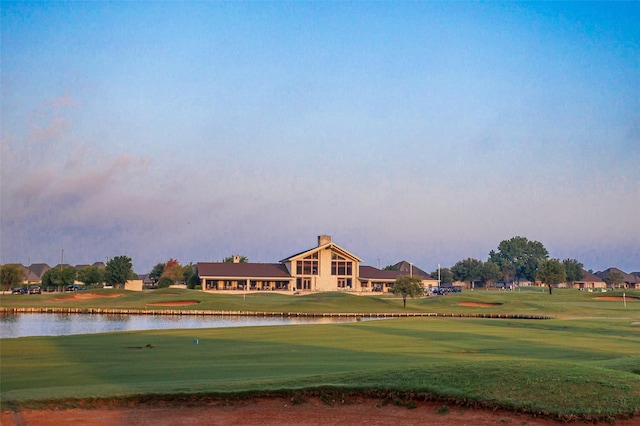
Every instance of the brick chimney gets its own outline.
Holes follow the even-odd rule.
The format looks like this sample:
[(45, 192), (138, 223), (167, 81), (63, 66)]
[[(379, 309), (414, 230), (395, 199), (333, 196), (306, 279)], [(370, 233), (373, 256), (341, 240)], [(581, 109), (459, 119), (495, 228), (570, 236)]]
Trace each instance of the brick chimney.
[(318, 236), (318, 246), (320, 246), (331, 243), (332, 241), (332, 239), (330, 235), (322, 235)]

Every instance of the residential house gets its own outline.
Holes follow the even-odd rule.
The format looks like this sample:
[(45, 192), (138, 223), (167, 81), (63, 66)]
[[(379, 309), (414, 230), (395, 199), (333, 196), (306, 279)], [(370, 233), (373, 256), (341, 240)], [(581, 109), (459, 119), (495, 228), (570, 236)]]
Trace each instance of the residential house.
[(587, 290), (596, 289), (601, 289), (606, 288), (606, 283), (599, 277), (583, 269), (583, 275), (582, 279), (573, 282), (572, 288), (583, 289), (589, 289)]
[(603, 279), (612, 272), (616, 272), (620, 274), (623, 278), (623, 284), (619, 284), (625, 288), (636, 289), (640, 289), (640, 278), (633, 274), (629, 274), (619, 269), (620, 268), (610, 267), (603, 271), (599, 271), (594, 274), (600, 278)]
[(25, 267), (23, 266), (25, 273), (25, 284), (33, 284), (40, 283), (45, 272), (51, 268), (45, 263), (35, 263)]

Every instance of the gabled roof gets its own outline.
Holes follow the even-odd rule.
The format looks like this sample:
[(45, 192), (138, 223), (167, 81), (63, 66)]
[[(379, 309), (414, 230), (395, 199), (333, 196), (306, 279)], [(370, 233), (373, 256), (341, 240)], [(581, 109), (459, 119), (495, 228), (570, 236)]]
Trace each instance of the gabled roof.
[(603, 282), (603, 280), (599, 277), (595, 275), (590, 273), (584, 269), (582, 270), (583, 274), (583, 278), (579, 280), (578, 280), (574, 282)]
[[(361, 265), (359, 268), (359, 279), (384, 280), (395, 280), (399, 277), (409, 275), (410, 272), (401, 271), (397, 270), (383, 270), (370, 266)], [(438, 281), (428, 276), (424, 276), (416, 273), (414, 266), (414, 275), (424, 280)]]
[(284, 278), (288, 279), (292, 278), (285, 265), (278, 263), (239, 263), (217, 262), (197, 262), (198, 275), (201, 277), (239, 278)]
[(69, 267), (73, 267), (72, 265), (68, 264), (57, 264), (54, 268), (53, 266), (54, 270), (56, 268)]
[(640, 278), (639, 278), (632, 274), (629, 274), (615, 267), (611, 267), (603, 271), (596, 272), (595, 275), (603, 279), (610, 273), (613, 272), (617, 272), (621, 274), (625, 283), (633, 283), (640, 282)]
[[(37, 279), (41, 279), (44, 274), (47, 270), (52, 269), (45, 263), (34, 263), (27, 267), (28, 272), (30, 277), (33, 276), (37, 277)], [(35, 279), (29, 279), (32, 281)]]
[(415, 275), (419, 275), (427, 278), (431, 278), (430, 274), (406, 261), (403, 260), (395, 264), (394, 267), (396, 267), (398, 271), (403, 272), (406, 274), (412, 273)]
[(281, 263), (301, 259), (321, 250), (329, 249), (350, 260), (357, 262), (362, 262), (362, 259), (361, 259), (333, 242), (329, 242), (329, 243), (315, 247), (293, 255), (280, 261)]
[(400, 276), (408, 274), (395, 270), (383, 270), (370, 266), (361, 265), (359, 268), (359, 278), (362, 279), (385, 280), (396, 280)]

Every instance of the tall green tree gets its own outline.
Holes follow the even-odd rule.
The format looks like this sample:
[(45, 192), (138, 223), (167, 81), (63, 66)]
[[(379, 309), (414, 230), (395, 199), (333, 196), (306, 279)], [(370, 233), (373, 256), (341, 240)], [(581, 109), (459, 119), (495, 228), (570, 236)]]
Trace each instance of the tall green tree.
[(530, 241), (524, 237), (517, 236), (507, 240), (500, 241), (497, 251), (491, 250), (489, 254), (489, 261), (493, 262), (499, 265), (503, 273), (505, 281), (513, 277), (519, 285), (521, 279), (524, 278), (531, 280), (535, 280), (537, 269), (540, 261), (548, 258), (548, 252), (544, 246), (539, 241)]
[(403, 300), (403, 307), (406, 308), (406, 301), (407, 297), (415, 298), (423, 295), (424, 291), (422, 280), (420, 277), (414, 276), (405, 275), (397, 278), (393, 286), (392, 290), (393, 294), (397, 295), (401, 295)]
[(494, 284), (496, 281), (501, 279), (503, 275), (499, 265), (493, 262), (488, 261), (483, 263), (481, 270), (480, 276), (486, 284), (487, 290), (493, 282)]
[(191, 263), (188, 265), (184, 265), (182, 268), (182, 281), (188, 284), (190, 277), (196, 273), (196, 269), (194, 265)]
[(166, 263), (162, 262), (155, 265), (149, 274), (149, 278), (155, 283), (157, 283), (157, 282), (162, 275), (163, 272), (166, 265)]
[(537, 279), (548, 286), (549, 290), (549, 294), (552, 294), (552, 290), (553, 286), (566, 281), (566, 272), (563, 263), (558, 259), (545, 259), (540, 262), (537, 273)]
[(384, 267), (383, 270), (392, 271), (398, 271), (398, 267), (394, 265), (388, 265)]
[(85, 284), (85, 286), (90, 286), (95, 285), (101, 282), (102, 276), (99, 268), (95, 266), (87, 266), (77, 271), (77, 280)]
[(201, 280), (197, 272), (195, 272), (188, 278), (187, 283), (187, 287), (190, 289), (194, 289), (196, 286), (201, 285)]
[(620, 284), (624, 283), (624, 278), (622, 274), (620, 272), (616, 271), (610, 271), (603, 279), (603, 280), (607, 285), (608, 286), (614, 289), (616, 289)]
[(436, 270), (430, 273), (430, 277), (434, 279), (440, 279), (440, 283), (452, 283), (454, 280), (454, 278), (450, 268), (440, 268), (440, 271)]
[(124, 284), (134, 276), (132, 264), (132, 259), (125, 255), (117, 256), (108, 261), (105, 268), (105, 281), (115, 287), (119, 287), (124, 288)]
[(18, 264), (6, 264), (4, 265), (0, 265), (0, 284), (5, 291), (11, 288), (20, 286), (23, 284), (25, 276), (25, 272), (22, 266)]
[(483, 264), (480, 260), (472, 258), (468, 258), (463, 260), (458, 261), (451, 269), (451, 271), (455, 280), (464, 282), (469, 281), (471, 289), (473, 286), (473, 281), (476, 279), (481, 278)]
[(580, 280), (584, 277), (583, 266), (584, 265), (575, 259), (571, 259), (567, 258), (562, 261), (563, 265), (564, 265), (567, 277), (567, 282), (571, 283), (572, 288), (573, 287), (573, 283)]
[(77, 271), (74, 267), (70, 266), (62, 266), (47, 270), (42, 277), (42, 286), (46, 288), (55, 287), (60, 291), (60, 290), (65, 288), (66, 286), (73, 285), (76, 279), (77, 275)]

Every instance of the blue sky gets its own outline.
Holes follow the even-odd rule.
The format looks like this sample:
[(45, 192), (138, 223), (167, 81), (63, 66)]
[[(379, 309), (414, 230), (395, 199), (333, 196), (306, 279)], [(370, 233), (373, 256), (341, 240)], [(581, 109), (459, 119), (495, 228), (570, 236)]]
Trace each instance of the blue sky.
[(62, 248), (67, 264), (90, 263), (125, 253), (132, 258), (136, 272), (147, 273), (154, 264), (174, 257), (182, 262), (217, 261), (233, 253), (245, 254), (251, 261), (274, 262), (315, 245), (317, 235), (325, 234), (375, 267), (406, 260), (429, 271), (470, 256), (484, 260), (500, 241), (517, 235), (542, 242), (554, 258), (578, 258), (588, 269), (601, 270), (614, 265), (628, 272), (640, 269), (640, 3), (383, 2), (2, 2), (0, 262), (59, 264)]

